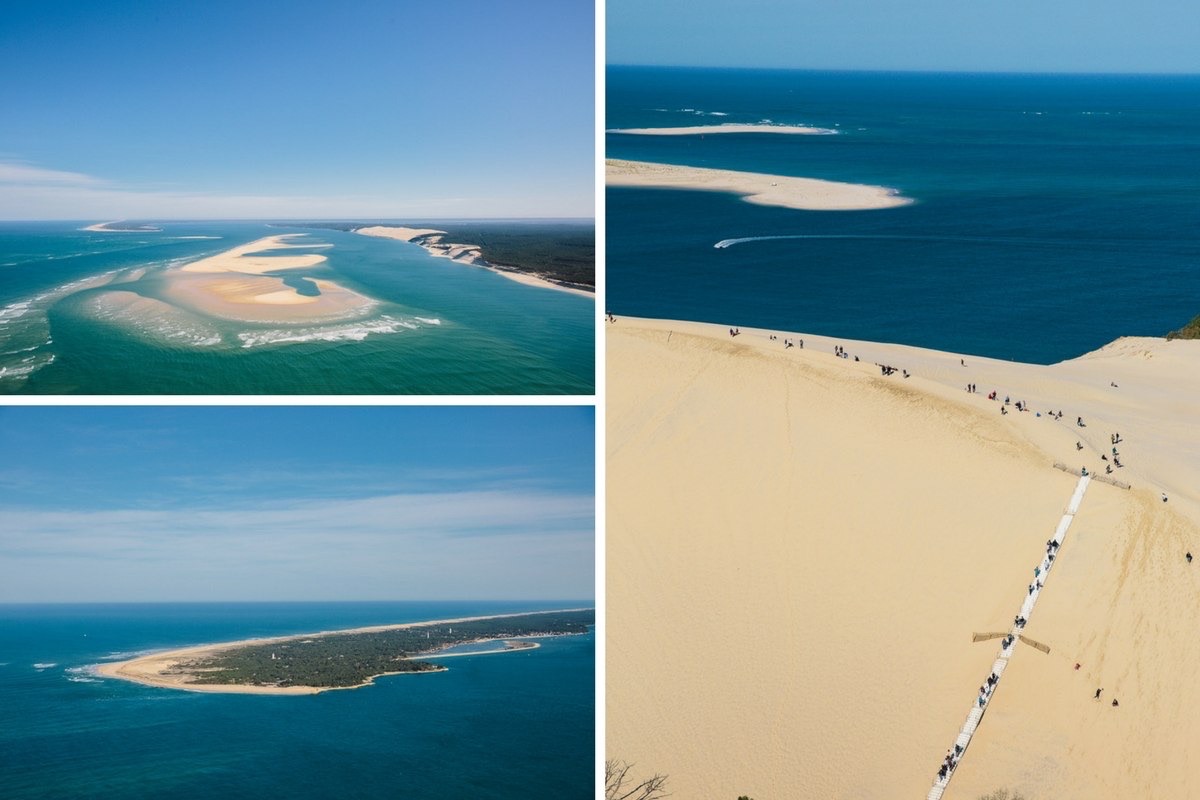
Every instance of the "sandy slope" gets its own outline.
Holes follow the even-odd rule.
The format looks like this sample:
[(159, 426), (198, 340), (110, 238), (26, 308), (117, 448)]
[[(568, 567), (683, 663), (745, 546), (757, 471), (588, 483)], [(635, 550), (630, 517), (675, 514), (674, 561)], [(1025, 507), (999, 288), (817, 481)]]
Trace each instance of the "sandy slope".
[[(904, 347), (804, 336), (804, 350), (749, 329), (731, 339), (727, 327), (623, 318), (608, 327), (607, 756), (637, 762), (640, 773), (666, 772), (677, 798), (923, 797), (998, 649), (996, 642), (971, 644), (971, 632), (1007, 629), (1077, 479), (1051, 466), (1056, 460), (1102, 473), (1113, 430), (1122, 434), (1120, 478), (1134, 485), (1130, 491), (1094, 481), (1026, 633), (1053, 648), (1048, 656), (1026, 647), (1017, 653), (945, 797), (970, 798), (1004, 785), (1034, 797), (1200, 797), (1200, 777), (1188, 769), (1188, 753), (1200, 730), (1200, 666), (1200, 564), (1186, 565), (1184, 551), (1200, 552), (1200, 412), (1200, 343), (1128, 338), (1074, 361), (1042, 368)], [(986, 393), (1028, 401), (1035, 411), (1002, 415)], [(874, 361), (912, 372), (883, 377)], [(849, 360), (832, 356), (835, 341), (852, 354)], [(1105, 687), (1104, 705), (1090, 700), (1098, 686)]]

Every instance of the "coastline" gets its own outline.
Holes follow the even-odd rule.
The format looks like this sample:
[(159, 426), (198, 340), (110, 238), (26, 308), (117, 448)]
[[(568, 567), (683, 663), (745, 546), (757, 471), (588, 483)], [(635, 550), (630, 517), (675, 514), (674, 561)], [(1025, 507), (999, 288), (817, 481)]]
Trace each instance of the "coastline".
[(606, 133), (633, 135), (655, 135), (659, 136), (752, 133), (762, 133), (792, 135), (838, 135), (838, 130), (806, 126), (759, 123), (752, 124), (732, 123), (675, 127), (627, 128), (607, 129)]
[[(274, 637), (266, 637), (211, 644), (199, 645), (153, 653), (123, 661), (104, 663), (96, 666), (96, 673), (101, 676), (120, 679), (155, 687), (201, 692), (284, 695), (306, 695), (344, 689), (356, 689), (371, 685), (379, 677), (402, 674), (421, 674), (408, 672), (388, 672), (376, 674), (353, 686), (326, 687), (304, 686), (256, 686), (240, 684), (192, 684), (187, 681), (191, 674), (169, 675), (164, 674), (182, 663), (206, 657), (222, 652), (248, 646), (296, 641), (304, 639), (346, 634), (357, 634), (512, 617), (589, 610), (584, 608), (572, 608), (510, 614), (489, 615), (361, 627), (350, 629), (305, 633)], [(423, 672), (445, 672), (444, 666)], [(420, 654), (421, 658), (433, 658), (436, 654)], [(499, 637), (494, 641), (503, 641), (505, 637)]]
[(479, 245), (447, 243), (442, 240), (448, 233), (435, 229), (422, 229), (399, 226), (374, 225), (354, 229), (353, 233), (382, 238), (387, 238), (417, 244), (433, 256), (450, 260), (456, 263), (483, 268), (522, 284), (566, 292), (595, 299), (594, 293), (548, 280), (532, 273), (498, 267), (485, 260)]
[[(995, 643), (972, 644), (973, 632), (1006, 631), (1078, 481), (1054, 462), (1104, 477), (1116, 446), (1123, 466), (1112, 471), (1129, 489), (1093, 480), (1026, 633), (1051, 653), (1019, 646), (951, 785), (955, 797), (975, 797), (1005, 786), (1031, 796), (1191, 796), (1196, 782), (1182, 764), (1200, 722), (1186, 711), (1200, 696), (1190, 677), (1200, 650), (1194, 636), (1200, 575), (1182, 556), (1200, 551), (1200, 439), (1192, 400), (1200, 389), (1200, 343), (1131, 336), (1056, 365), (1030, 365), (892, 344), (744, 327), (733, 337), (728, 325), (618, 317), (608, 325), (607, 752), (649, 773), (665, 773), (679, 796), (885, 796), (926, 793), (976, 691), (995, 659)], [(870, 768), (836, 757), (836, 753), (872, 752)], [(700, 651), (702, 668), (679, 669)], [(1091, 702), (1095, 688), (1104, 687), (1105, 703)]]
[(610, 187), (631, 188), (660, 188), (724, 192), (741, 195), (746, 202), (802, 210), (864, 210), (894, 208), (915, 202), (891, 188), (814, 179), (614, 159), (606, 159), (606, 185)]

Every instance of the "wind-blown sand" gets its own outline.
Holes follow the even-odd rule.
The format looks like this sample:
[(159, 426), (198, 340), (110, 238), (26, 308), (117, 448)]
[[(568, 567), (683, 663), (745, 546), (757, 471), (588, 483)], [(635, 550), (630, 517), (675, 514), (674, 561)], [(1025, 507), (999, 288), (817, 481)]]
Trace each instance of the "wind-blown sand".
[(273, 250), (326, 247), (331, 245), (284, 241), (304, 234), (281, 234), (266, 237), (190, 263), (165, 275), (165, 297), (183, 308), (222, 318), (253, 322), (311, 322), (347, 319), (367, 313), (376, 305), (375, 301), (328, 280), (310, 280), (319, 291), (319, 295), (305, 295), (286, 285), (283, 278), (271, 273), (316, 266), (326, 261), (326, 256), (318, 254), (288, 255), (259, 255)]
[(355, 233), (416, 243), (435, 257), (446, 258), (457, 263), (484, 268), (522, 284), (558, 290), (595, 299), (594, 293), (560, 284), (533, 274), (510, 269), (501, 269), (486, 261), (478, 245), (447, 243), (442, 240), (447, 232), (434, 229), (422, 229), (399, 226), (370, 226), (356, 229)]
[[(1200, 551), (1200, 342), (1130, 337), (1060, 365), (1033, 366), (937, 351), (750, 329), (731, 339), (726, 326), (619, 318), (607, 328), (607, 756), (633, 762), (640, 777), (666, 772), (674, 797), (924, 797), (997, 653), (998, 642), (971, 643), (971, 633), (1007, 630), (1077, 481), (1053, 462), (1103, 475), (1113, 432), (1121, 433), (1119, 477), (1131, 490), (1093, 481), (1025, 634), (1051, 647), (1050, 655), (1019, 647), (944, 797), (970, 799), (1004, 786), (1034, 798), (1198, 797), (1200, 782), (1190, 754), (1200, 733), (1200, 563), (1188, 565), (1183, 553)], [(1005, 394), (1034, 410), (1000, 414)], [(884, 378), (873, 361), (908, 370)], [(833, 357), (834, 344), (844, 345), (851, 359)]]
[(831, 135), (839, 133), (833, 129), (806, 126), (760, 123), (755, 124), (723, 123), (724, 124), (694, 126), (609, 129), (607, 133), (638, 135), (696, 135), (750, 133), (764, 133), (794, 135)]
[[(232, 642), (203, 645), (155, 653), (129, 660), (98, 665), (96, 669), (98, 674), (153, 686), (203, 692), (253, 694), (279, 694), (290, 695), (313, 694), (341, 689), (355, 689), (371, 685), (376, 678), (386, 675), (423, 674), (406, 672), (388, 673), (373, 676), (354, 686), (334, 687), (293, 686), (289, 687), (257, 686), (234, 684), (193, 684), (194, 673), (184, 672), (169, 674), (182, 663), (210, 657), (222, 651), (259, 644), (279, 643), (335, 634), (357, 634), (519, 616), (542, 613), (560, 613), (566, 611), (582, 611), (588, 609), (559, 609), (550, 611), (526, 612), (519, 614), (490, 615), (363, 627), (351, 629), (242, 640)], [(418, 657), (423, 659), (448, 657), (455, 654), (433, 654)], [(530, 647), (500, 648), (486, 653), (525, 649)]]
[(751, 203), (805, 210), (857, 210), (889, 208), (910, 204), (911, 200), (886, 187), (828, 181), (824, 180), (612, 159), (606, 161), (606, 184), (611, 187), (682, 189), (727, 192), (744, 195), (743, 199)]

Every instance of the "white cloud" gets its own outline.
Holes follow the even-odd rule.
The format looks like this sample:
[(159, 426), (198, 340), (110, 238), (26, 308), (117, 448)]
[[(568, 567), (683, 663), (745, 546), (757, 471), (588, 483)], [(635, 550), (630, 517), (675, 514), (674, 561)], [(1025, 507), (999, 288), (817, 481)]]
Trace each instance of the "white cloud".
[[(0, 220), (213, 219), (318, 218), (390, 218), (411, 216), (438, 217), (474, 216), (479, 217), (547, 216), (545, 209), (555, 207), (556, 198), (540, 198), (535, 201), (515, 198), (443, 196), (417, 187), (399, 187), (387, 196), (346, 194), (284, 195), (198, 192), (134, 187), (84, 174), (42, 168), (15, 161), (0, 161)], [(571, 204), (561, 204), (564, 213)]]
[(269, 508), (153, 511), (127, 510), (89, 512), (5, 509), (0, 526), (0, 601), (225, 599), (552, 598), (591, 596), (594, 575), (594, 499), (589, 495), (559, 495), (542, 492), (497, 490), (379, 496), (363, 499), (292, 502)]
[[(52, 170), (36, 167), (21, 163), (8, 163), (0, 162), (0, 184), (33, 185), (49, 184), (54, 185), (71, 185), (83, 187), (98, 185), (104, 183), (96, 178), (80, 173)], [(5, 189), (13, 189), (11, 185)]]

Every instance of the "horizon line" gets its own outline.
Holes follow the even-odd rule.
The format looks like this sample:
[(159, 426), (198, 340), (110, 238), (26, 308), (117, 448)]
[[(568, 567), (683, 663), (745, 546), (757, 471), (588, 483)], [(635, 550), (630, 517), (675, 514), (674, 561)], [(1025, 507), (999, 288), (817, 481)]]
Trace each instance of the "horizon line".
[(1200, 71), (1095, 71), (1077, 70), (1055, 71), (1018, 70), (1001, 68), (989, 69), (845, 67), (780, 66), (673, 64), (635, 63), (606, 63), (604, 68), (648, 68), (749, 71), (828, 72), (907, 74), (1038, 76), (1115, 77), (1200, 77)]

